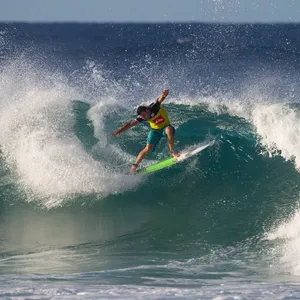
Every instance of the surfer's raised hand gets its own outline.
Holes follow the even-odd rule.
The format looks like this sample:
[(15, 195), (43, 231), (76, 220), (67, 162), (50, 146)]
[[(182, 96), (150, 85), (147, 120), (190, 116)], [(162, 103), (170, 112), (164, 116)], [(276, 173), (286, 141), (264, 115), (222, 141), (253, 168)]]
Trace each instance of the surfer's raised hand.
[(117, 130), (110, 134), (113, 136), (116, 136), (120, 134), (120, 130), (119, 129)]
[(158, 99), (157, 101), (160, 103), (162, 103), (164, 100), (168, 95), (169, 94), (169, 90), (168, 89), (164, 89), (161, 95)]

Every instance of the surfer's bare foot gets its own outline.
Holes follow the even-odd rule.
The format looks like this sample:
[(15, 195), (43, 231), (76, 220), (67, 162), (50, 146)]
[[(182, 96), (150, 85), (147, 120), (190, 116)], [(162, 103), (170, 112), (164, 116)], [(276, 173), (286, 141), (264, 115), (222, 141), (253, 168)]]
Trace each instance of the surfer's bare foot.
[(173, 152), (171, 153), (172, 157), (176, 158), (180, 157), (180, 154), (178, 154)]
[(131, 175), (135, 175), (137, 167), (136, 165), (132, 165), (130, 172)]

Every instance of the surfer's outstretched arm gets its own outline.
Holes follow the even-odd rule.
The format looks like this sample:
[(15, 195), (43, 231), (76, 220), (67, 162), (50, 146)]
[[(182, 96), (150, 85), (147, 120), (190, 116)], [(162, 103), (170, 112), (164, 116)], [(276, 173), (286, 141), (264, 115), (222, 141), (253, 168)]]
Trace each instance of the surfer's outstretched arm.
[(169, 93), (169, 90), (168, 89), (164, 89), (164, 90), (161, 95), (158, 99), (157, 101), (160, 103), (162, 103), (165, 99)]
[(113, 136), (119, 135), (120, 133), (125, 131), (136, 125), (138, 121), (135, 119), (136, 120), (132, 120), (132, 121), (125, 124), (121, 127), (112, 133), (110, 134)]

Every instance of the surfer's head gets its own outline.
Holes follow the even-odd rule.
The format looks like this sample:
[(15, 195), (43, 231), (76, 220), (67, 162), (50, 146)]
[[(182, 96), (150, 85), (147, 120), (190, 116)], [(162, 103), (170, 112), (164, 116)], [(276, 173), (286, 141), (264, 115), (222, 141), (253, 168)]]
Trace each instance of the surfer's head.
[(137, 114), (143, 119), (147, 121), (148, 120), (151, 118), (151, 111), (149, 107), (145, 106), (139, 106), (137, 109)]

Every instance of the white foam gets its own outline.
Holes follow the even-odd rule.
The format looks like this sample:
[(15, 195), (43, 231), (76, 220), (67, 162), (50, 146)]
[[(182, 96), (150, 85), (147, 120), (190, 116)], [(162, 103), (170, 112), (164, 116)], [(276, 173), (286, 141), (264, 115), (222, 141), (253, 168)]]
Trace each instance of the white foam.
[[(24, 189), (36, 198), (42, 199), (42, 203), (48, 207), (62, 204), (65, 198), (74, 195), (96, 193), (100, 197), (130, 189), (137, 185), (138, 179), (131, 176), (124, 176), (110, 170), (101, 160), (97, 161), (86, 152), (74, 133), (74, 116), (72, 112), (72, 99), (80, 99), (81, 95), (76, 89), (69, 86), (60, 76), (48, 74), (34, 69), (30, 64), (19, 61), (11, 64), (5, 68), (1, 74), (0, 89), (0, 106), (1, 114), (0, 125), (1, 129), (0, 136), (2, 149), (10, 166), (15, 172)], [(102, 124), (98, 125), (96, 134), (102, 143), (106, 141), (106, 133), (100, 130)]]
[(258, 106), (253, 110), (252, 117), (252, 121), (255, 126), (258, 133), (260, 135), (262, 144), (268, 148), (271, 154), (276, 150), (281, 150), (281, 156), (285, 158), (286, 160), (295, 159), (295, 164), (298, 169), (300, 168), (300, 142), (299, 138), (300, 134), (300, 120), (296, 112), (292, 108), (288, 107), (284, 104), (273, 104), (269, 105)]
[(276, 241), (278, 246), (274, 248), (275, 254), (279, 256), (279, 267), (285, 271), (291, 274), (298, 276), (300, 275), (300, 211), (297, 211), (291, 219), (286, 221), (282, 223), (276, 228), (267, 233), (266, 234), (266, 239)]

